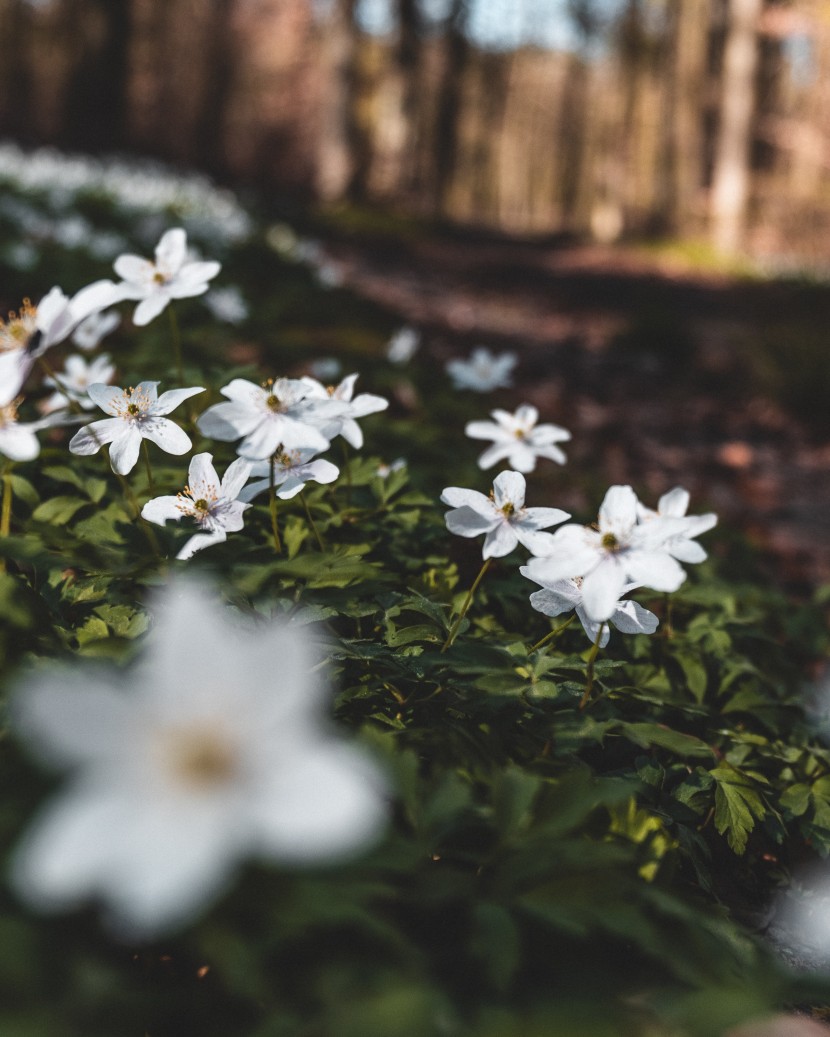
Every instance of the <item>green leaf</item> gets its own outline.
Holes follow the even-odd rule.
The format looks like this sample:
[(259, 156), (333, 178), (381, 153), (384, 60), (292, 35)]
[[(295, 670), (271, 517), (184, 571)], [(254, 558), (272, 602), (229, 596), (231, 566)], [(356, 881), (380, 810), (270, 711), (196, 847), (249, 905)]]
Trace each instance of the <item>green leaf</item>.
[(31, 517), (37, 521), (50, 522), (59, 525), (67, 524), (76, 513), (89, 502), (74, 497), (56, 496), (45, 501), (35, 508)]
[(682, 757), (712, 757), (713, 749), (699, 738), (657, 724), (641, 722), (632, 723), (621, 722), (613, 729), (643, 748), (655, 747), (664, 748)]
[(742, 772), (724, 763), (709, 772), (716, 781), (714, 818), (716, 830), (722, 835), (726, 834), (729, 846), (737, 855), (742, 855), (746, 848), (749, 833), (755, 828), (756, 821), (764, 817), (766, 810), (762, 799), (754, 788), (751, 780)]

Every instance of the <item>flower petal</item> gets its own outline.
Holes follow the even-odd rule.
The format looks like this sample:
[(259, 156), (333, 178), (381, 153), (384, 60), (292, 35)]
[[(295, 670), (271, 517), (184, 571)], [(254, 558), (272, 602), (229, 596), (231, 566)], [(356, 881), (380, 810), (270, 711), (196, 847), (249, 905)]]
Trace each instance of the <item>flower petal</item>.
[(112, 470), (118, 474), (125, 475), (129, 473), (135, 465), (138, 459), (142, 437), (138, 430), (127, 425), (118, 419), (110, 419), (119, 422), (120, 432), (112, 439), (110, 447), (110, 458)]
[(510, 503), (517, 512), (524, 506), (526, 487), (526, 482), (521, 472), (508, 470), (499, 473), (494, 480), (493, 485), (494, 500), (496, 508), (500, 511)]
[(623, 592), (626, 573), (617, 556), (609, 555), (600, 562), (591, 572), (584, 576), (582, 587), (584, 609), (589, 618), (597, 622), (605, 622), (611, 617)]
[(143, 518), (156, 524), (164, 525), (167, 520), (179, 521), (183, 516), (178, 496), (169, 495), (153, 498), (145, 503), (141, 512)]
[(108, 418), (93, 422), (78, 431), (69, 442), (69, 449), (71, 453), (84, 456), (94, 454), (104, 445), (110, 443), (124, 431), (124, 420), (117, 418)]
[(167, 414), (180, 405), (185, 400), (205, 391), (204, 387), (192, 387), (167, 390), (161, 394), (151, 409), (150, 413), (157, 415), (162, 415)]
[(492, 529), (486, 535), (483, 547), (482, 557), (486, 559), (492, 557), (502, 557), (514, 550), (518, 542), (518, 538), (514, 529), (508, 521), (502, 521)]
[(142, 300), (136, 308), (133, 315), (133, 324), (137, 326), (146, 326), (162, 312), (170, 302), (170, 296), (166, 292), (159, 290), (150, 295)]
[(166, 452), (176, 455), (187, 453), (192, 447), (192, 443), (188, 435), (177, 425), (169, 419), (162, 417), (151, 417), (142, 424), (140, 436), (148, 439)]

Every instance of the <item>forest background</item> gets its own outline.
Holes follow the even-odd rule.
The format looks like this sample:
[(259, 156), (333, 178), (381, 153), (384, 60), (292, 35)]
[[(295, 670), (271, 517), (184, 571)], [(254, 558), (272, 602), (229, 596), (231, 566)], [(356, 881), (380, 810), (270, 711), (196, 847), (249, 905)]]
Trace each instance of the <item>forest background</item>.
[(51, 143), (68, 149), (134, 151), (205, 169), (220, 178), (267, 188), (285, 200), (353, 203), (521, 234), (585, 233), (603, 242), (658, 235), (706, 241), (722, 252), (743, 251), (771, 262), (824, 266), (830, 220), (830, 6), (825, 0), (198, 0), (0, 0), (0, 134), (31, 144)]

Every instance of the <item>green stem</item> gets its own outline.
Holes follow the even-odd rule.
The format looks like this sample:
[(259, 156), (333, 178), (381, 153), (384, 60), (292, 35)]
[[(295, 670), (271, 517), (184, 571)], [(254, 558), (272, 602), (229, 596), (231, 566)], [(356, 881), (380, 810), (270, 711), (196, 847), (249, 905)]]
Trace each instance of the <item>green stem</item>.
[(452, 645), (461, 623), (465, 616), (472, 602), (475, 593), (485, 574), (489, 568), (493, 558), (487, 558), (484, 562), (467, 595), (464, 601), (461, 609), (449, 632), (448, 636), (441, 650), (442, 654)]
[(347, 506), (351, 506), (352, 488), (352, 476), (350, 466), (349, 452), (347, 443), (344, 438), (342, 441), (343, 467), (346, 478), (346, 488)]
[[(13, 491), (11, 477), (11, 471), (12, 465), (8, 464), (5, 469), (2, 476), (3, 486), (2, 509), (0, 512), (0, 537), (6, 537), (10, 536), (12, 509)], [(0, 571), (6, 572), (6, 562), (5, 558), (0, 561)]]
[(275, 460), (272, 455), (269, 465), (270, 511), (273, 538), (276, 553), (280, 554), (282, 550), (277, 521), (277, 505), (275, 475)]
[(307, 518), (317, 542), (319, 549), (322, 553), (325, 550), (324, 544), (315, 523), (303, 491), (300, 495), (306, 514)]
[(66, 400), (70, 411), (76, 414), (83, 414), (84, 411), (79, 402), (72, 397), (67, 390), (61, 383), (54, 370), (43, 355), (37, 358), (38, 364), (44, 374), (52, 380), (56, 389)]
[(141, 526), (152, 550), (156, 557), (161, 559), (161, 551), (155, 534), (147, 520), (141, 514), (141, 509), (129, 483), (123, 475), (115, 470), (112, 464), (107, 444), (102, 444), (102, 454), (120, 483), (124, 496), (134, 513), (135, 518)]
[(585, 690), (578, 706), (580, 710), (584, 709), (590, 698), (594, 683), (594, 665), (599, 651), (600, 643), (605, 627), (605, 623), (601, 623), (598, 632), (587, 661)]
[(155, 489), (150, 460), (148, 447), (146, 439), (142, 439), (142, 449), (148, 481), (148, 489), (151, 495), (155, 495)]
[(576, 614), (574, 612), (565, 622), (554, 628), (550, 632), (528, 649), (529, 653), (536, 651), (552, 641), (567, 629), (576, 618)]

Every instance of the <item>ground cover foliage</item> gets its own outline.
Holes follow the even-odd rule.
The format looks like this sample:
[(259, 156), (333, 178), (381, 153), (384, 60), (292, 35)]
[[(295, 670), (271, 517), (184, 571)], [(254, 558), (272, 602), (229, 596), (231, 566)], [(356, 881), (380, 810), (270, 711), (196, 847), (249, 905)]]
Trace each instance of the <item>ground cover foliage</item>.
[[(141, 524), (131, 502), (182, 489), (188, 460), (151, 450), (153, 488), (141, 465), (128, 474), (128, 495), (103, 458), (68, 454), (69, 429), (42, 432), (40, 457), (3, 470), (9, 534), (0, 539), (3, 682), (6, 693), (42, 657), (122, 681), (144, 649), (153, 592), (186, 569), (219, 587), (227, 608), (264, 629), (275, 615), (308, 627), (321, 647), (333, 714), (342, 732), (370, 749), (389, 774), (390, 821), (381, 839), (346, 864), (301, 868), (248, 864), (228, 892), (183, 930), (146, 942), (118, 941), (102, 925), (95, 905), (60, 915), (29, 910), (4, 886), (0, 892), (0, 1031), (21, 1037), (212, 1034), (372, 1037), (667, 1034), (716, 1035), (738, 1022), (783, 1006), (827, 999), (823, 978), (787, 973), (758, 935), (770, 899), (801, 863), (830, 854), (830, 752), (805, 715), (805, 679), (828, 647), (822, 600), (794, 602), (759, 578), (736, 534), (717, 529), (705, 537), (711, 555), (671, 597), (640, 590), (638, 598), (662, 620), (654, 636), (612, 634), (584, 703), (590, 645), (578, 623), (547, 619), (530, 607), (524, 548), (494, 562), (448, 648), (447, 639), (481, 563), (478, 543), (449, 534), (438, 495), (446, 485), (490, 488), (462, 428), (503, 398), (456, 393), (425, 350), (403, 367), (384, 358), (391, 318), (320, 282), (308, 265), (284, 259), (261, 229), (234, 236), (192, 225), (173, 198), (161, 214), (145, 220), (97, 183), (68, 192), (8, 178), (1, 293), (9, 310), (59, 284), (69, 293), (109, 273), (109, 264), (89, 252), (90, 229), (69, 247), (43, 231), (25, 255), (11, 245), (33, 244), (32, 212), (51, 228), (73, 213), (144, 255), (165, 227), (183, 225), (207, 255), (224, 263), (219, 281), (241, 287), (249, 315), (224, 324), (198, 298), (175, 304), (183, 338), (185, 384), (210, 388), (194, 402), (202, 412), (229, 380), (299, 374), (330, 353), (393, 406), (363, 421), (367, 445), (338, 458), (341, 478), (278, 504), (281, 551), (275, 550), (268, 502), (255, 501), (243, 530), (183, 563), (174, 557), (193, 530)], [(0, 829), (7, 857), (54, 783), (10, 733), (3, 739)], [(136, 329), (127, 318), (106, 341), (122, 386), (159, 378), (163, 389), (178, 385), (166, 319)], [(210, 449), (220, 472), (236, 457), (233, 445), (206, 441), (191, 425), (195, 452)], [(559, 480), (576, 480), (600, 503), (602, 474), (562, 468)], [(45, 395), (34, 375), (29, 400)]]

